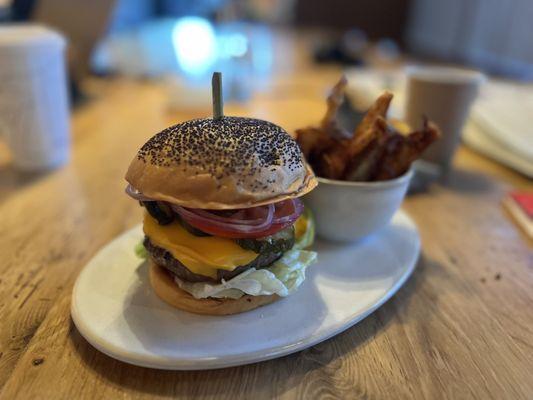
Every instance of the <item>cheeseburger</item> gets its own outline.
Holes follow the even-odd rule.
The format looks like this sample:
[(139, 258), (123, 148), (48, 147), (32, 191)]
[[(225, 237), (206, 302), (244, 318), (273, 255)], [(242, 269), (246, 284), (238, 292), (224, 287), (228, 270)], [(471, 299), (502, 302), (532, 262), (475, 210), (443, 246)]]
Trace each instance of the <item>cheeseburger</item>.
[(182, 310), (200, 314), (223, 315), (244, 312), (275, 301), (293, 293), (304, 281), (306, 267), (316, 259), (316, 252), (303, 250), (312, 243), (314, 232), (312, 219), (299, 198), (314, 188), (317, 183), (296, 142), (279, 126), (263, 120), (234, 117), (221, 117), (191, 120), (168, 128), (157, 134), (146, 142), (131, 163), (126, 175), (129, 184), (126, 191), (144, 207), (144, 241), (138, 251), (147, 257), (150, 267), (150, 281), (156, 294), (167, 303)]

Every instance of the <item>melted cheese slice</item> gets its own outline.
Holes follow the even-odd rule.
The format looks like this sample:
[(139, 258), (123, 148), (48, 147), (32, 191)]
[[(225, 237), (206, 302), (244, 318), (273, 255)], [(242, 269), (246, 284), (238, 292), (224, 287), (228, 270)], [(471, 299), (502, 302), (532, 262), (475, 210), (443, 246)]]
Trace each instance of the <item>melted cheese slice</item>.
[(304, 236), (307, 231), (310, 227), (310, 221), (305, 214), (302, 214), (296, 221), (294, 225), (295, 231), (295, 241), (299, 240), (302, 236)]
[(157, 221), (147, 213), (145, 213), (143, 229), (145, 234), (155, 246), (163, 248), (169, 252), (192, 272), (194, 273), (213, 278), (217, 277), (217, 269), (232, 271), (237, 267), (248, 264), (258, 256), (255, 252), (241, 248), (236, 242), (230, 239), (212, 236), (203, 237), (195, 236), (188, 232), (180, 223), (176, 221), (168, 225), (159, 225)]

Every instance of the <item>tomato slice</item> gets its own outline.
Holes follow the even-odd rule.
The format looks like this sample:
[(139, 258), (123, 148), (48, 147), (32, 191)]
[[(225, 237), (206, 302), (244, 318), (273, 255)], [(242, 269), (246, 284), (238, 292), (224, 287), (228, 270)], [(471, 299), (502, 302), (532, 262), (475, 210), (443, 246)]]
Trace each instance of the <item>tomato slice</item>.
[(239, 238), (259, 238), (268, 236), (272, 235), (293, 224), (295, 221), (289, 221), (282, 224), (272, 224), (267, 228), (263, 230), (257, 232), (249, 233), (235, 232), (224, 229), (215, 225), (207, 224), (203, 224), (198, 221), (186, 221), (191, 225), (196, 228), (204, 232), (212, 235), (221, 237), (238, 239)]
[[(178, 206), (174, 206), (174, 210), (189, 224), (198, 229), (209, 234), (221, 237), (232, 238), (259, 238), (271, 235), (293, 224), (303, 211), (303, 205), (299, 199), (291, 199), (267, 206), (262, 206), (251, 209), (244, 209), (235, 213), (233, 217), (224, 218), (216, 214), (210, 215), (209, 210), (199, 210), (185, 209)], [(250, 216), (256, 219), (258, 215), (267, 215), (264, 220), (258, 219), (253, 220), (254, 224), (250, 225)], [(265, 213), (265, 207), (271, 209), (271, 214)], [(235, 215), (242, 216), (242, 219), (235, 218)]]
[(235, 239), (252, 238), (259, 238), (269, 236), (274, 234), (291, 225), (293, 223), (280, 224), (272, 224), (269, 228), (259, 232), (249, 233), (244, 234), (244, 233), (226, 231), (222, 229), (214, 227), (200, 226), (200, 224), (194, 225), (191, 223), (194, 227), (206, 233), (216, 236)]

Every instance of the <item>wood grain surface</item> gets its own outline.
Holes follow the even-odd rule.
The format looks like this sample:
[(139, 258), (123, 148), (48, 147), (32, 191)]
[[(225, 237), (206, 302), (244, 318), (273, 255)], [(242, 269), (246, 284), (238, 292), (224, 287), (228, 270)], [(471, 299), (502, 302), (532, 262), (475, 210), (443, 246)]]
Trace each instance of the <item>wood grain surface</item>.
[[(533, 399), (533, 244), (520, 232), (500, 205), (504, 193), (513, 188), (532, 189), (530, 181), (466, 149), (460, 149), (448, 185), (433, 185), (429, 191), (408, 197), (403, 206), (420, 227), (423, 246), (422, 257), (411, 279), (389, 302), (356, 326), (335, 337), (302, 352), (271, 361), (241, 367), (201, 372), (159, 371), (127, 365), (99, 353), (82, 338), (73, 325), (69, 313), (71, 288), (79, 271), (103, 244), (141, 220), (140, 208), (124, 194), (124, 172), (139, 146), (151, 135), (174, 122), (209, 113), (209, 109), (186, 113), (168, 110), (166, 88), (158, 83), (117, 80), (108, 81), (92, 80), (86, 84), (92, 99), (73, 114), (73, 158), (65, 168), (43, 175), (21, 175), (10, 168), (5, 150), (0, 148), (0, 235), (1, 239), (0, 290), (0, 399), (51, 399), (182, 398), (221, 399), (313, 398), (410, 399), (426, 398)], [(289, 129), (315, 122), (324, 111), (324, 94), (340, 73), (336, 68), (301, 67), (303, 60), (276, 69), (272, 83), (246, 105), (226, 107), (225, 113), (264, 117)]]

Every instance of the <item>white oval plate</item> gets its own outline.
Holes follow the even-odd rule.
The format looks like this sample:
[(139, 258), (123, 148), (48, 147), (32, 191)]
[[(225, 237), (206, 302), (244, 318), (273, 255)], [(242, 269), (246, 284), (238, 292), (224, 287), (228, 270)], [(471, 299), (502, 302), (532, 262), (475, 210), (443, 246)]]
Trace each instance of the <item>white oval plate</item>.
[(274, 303), (243, 314), (220, 317), (195, 315), (172, 308), (156, 297), (148, 282), (146, 263), (142, 263), (134, 254), (133, 249), (142, 237), (141, 226), (126, 232), (104, 247), (85, 267), (79, 276), (73, 290), (71, 313), (78, 330), (94, 347), (108, 355), (125, 362), (141, 366), (164, 369), (189, 370), (220, 368), (245, 364), (271, 359), (299, 351), (332, 337), (357, 323), (378, 308), (398, 290), (413, 271), (420, 251), (420, 242), (418, 232), (414, 224), (406, 214), (400, 211), (394, 217), (390, 225), (379, 233), (358, 244), (344, 245), (318, 241), (315, 245), (319, 261), (308, 269), (307, 279), (295, 294)]

